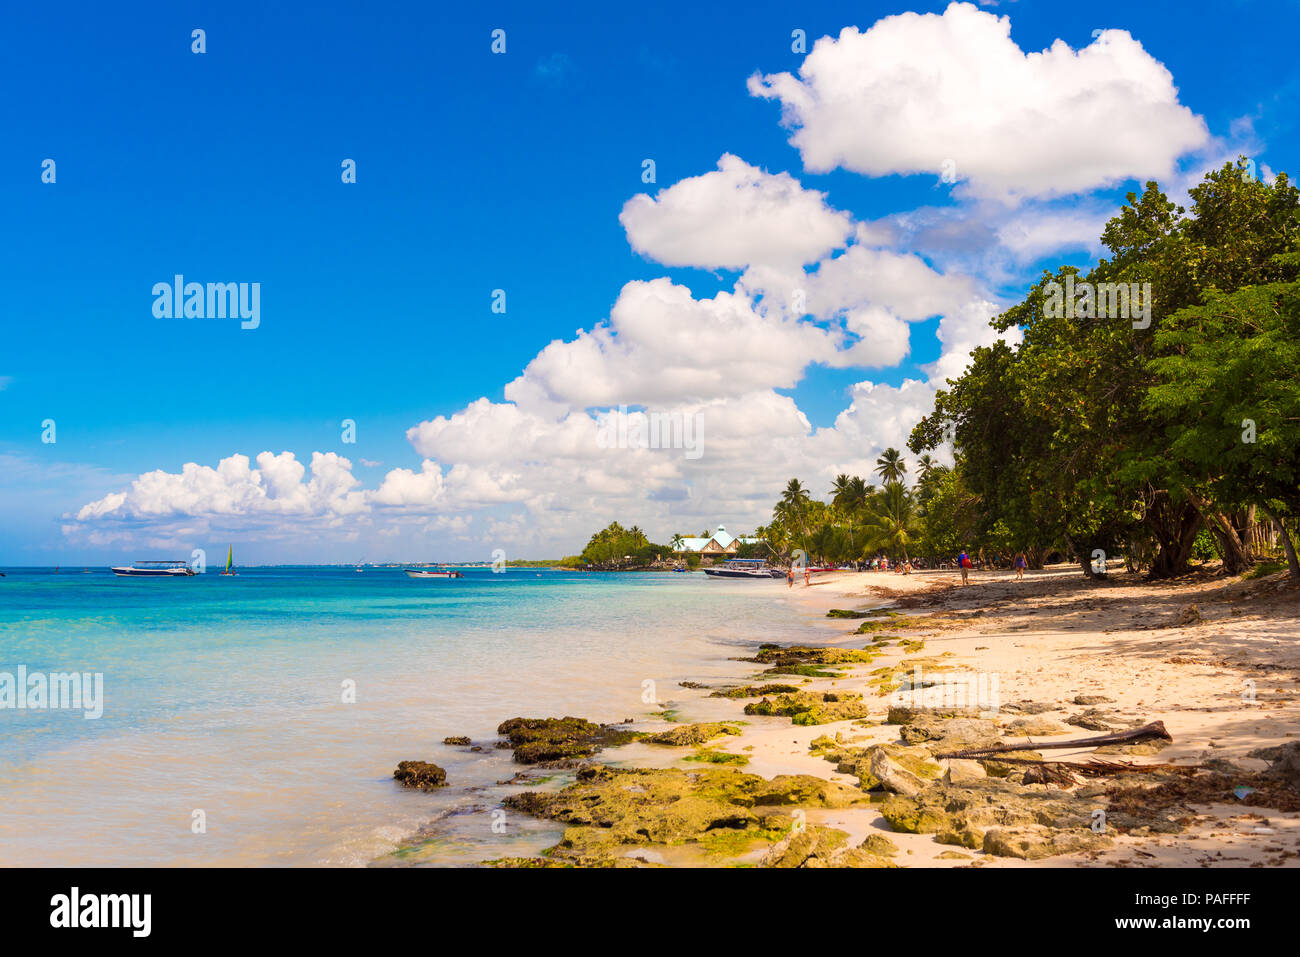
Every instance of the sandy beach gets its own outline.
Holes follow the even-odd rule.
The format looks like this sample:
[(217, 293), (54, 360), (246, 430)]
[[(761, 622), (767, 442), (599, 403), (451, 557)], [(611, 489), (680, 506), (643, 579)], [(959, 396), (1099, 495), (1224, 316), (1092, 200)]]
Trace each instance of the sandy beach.
[[(871, 649), (872, 661), (837, 664), (834, 677), (755, 677), (753, 681), (788, 681), (801, 692), (838, 697), (861, 695), (866, 714), (804, 726), (787, 717), (745, 713), (756, 697), (718, 698), (713, 687), (679, 687), (660, 694), (661, 719), (637, 720), (635, 730), (656, 734), (700, 722), (738, 722), (704, 749), (720, 765), (734, 755), (744, 773), (770, 780), (801, 774), (843, 786), (838, 798), (804, 809), (800, 826), (841, 831), (853, 849), (875, 834), (895, 845), (892, 865), (915, 867), (1295, 866), (1300, 857), (1300, 812), (1288, 790), (1282, 802), (1248, 786), (1238, 798), (1232, 780), (1253, 781), (1271, 765), (1250, 752), (1294, 742), (1300, 727), (1296, 680), (1300, 675), (1300, 592), (1277, 575), (1256, 581), (1209, 577), (1154, 584), (1120, 573), (1103, 583), (1089, 582), (1074, 567), (1059, 566), (1016, 581), (1011, 573), (972, 572), (970, 586), (961, 587), (956, 573), (833, 573), (780, 593), (822, 624), (824, 649)], [(1147, 823), (1113, 817), (1123, 802), (1112, 792), (1106, 799), (1113, 819), (1104, 838), (1070, 853), (989, 853), (973, 840), (897, 831), (882, 810), (899, 812), (889, 785), (860, 801), (851, 796), (867, 783), (844, 767), (874, 745), (898, 746), (910, 728), (886, 721), (898, 697), (881, 678), (915, 675), (917, 666), (932, 676), (974, 673), (996, 677), (996, 707), (981, 707), (980, 721), (993, 722), (1004, 743), (1016, 743), (1050, 761), (1083, 762), (1096, 758), (1142, 765), (1199, 766), (1217, 782), (1216, 788), (1165, 801), (1167, 812)], [(630, 864), (773, 864), (771, 841), (761, 842), (729, 860), (702, 854), (688, 841), (660, 848), (651, 841), (614, 852)], [(598, 759), (618, 769), (700, 769), (690, 747), (674, 748), (640, 741), (604, 750)], [(1030, 798), (1096, 794), (1106, 787), (1146, 787), (1203, 776), (1126, 774), (1077, 780), (1063, 790), (1049, 783), (1016, 785)], [(1034, 751), (1043, 745), (1156, 722), (1163, 722), (1172, 742)], [(856, 633), (861, 620), (824, 617), (830, 609), (870, 610), (889, 607), (885, 641), (875, 633)], [(992, 763), (939, 759), (939, 787), (969, 782), (952, 778)], [(586, 821), (538, 801), (535, 808), (568, 824)], [(1146, 800), (1122, 799), (1140, 808)], [(764, 639), (780, 646), (779, 634)]]

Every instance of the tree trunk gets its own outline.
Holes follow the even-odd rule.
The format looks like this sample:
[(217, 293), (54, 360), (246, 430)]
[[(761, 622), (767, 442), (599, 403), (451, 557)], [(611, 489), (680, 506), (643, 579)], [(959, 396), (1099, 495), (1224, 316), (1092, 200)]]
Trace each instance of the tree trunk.
[(1248, 542), (1244, 542), (1233, 517), (1214, 507), (1206, 498), (1192, 494), (1192, 500), (1199, 510), (1216, 541), (1222, 558), (1224, 571), (1230, 575), (1239, 575), (1257, 563)]
[(1294, 579), (1300, 579), (1300, 560), (1298, 560), (1296, 550), (1289, 533), (1277, 515), (1266, 505), (1262, 505), (1261, 509), (1272, 522), (1280, 535), (1287, 560), (1290, 576)]
[(1144, 518), (1144, 523), (1154, 532), (1159, 549), (1152, 562), (1149, 577), (1153, 579), (1173, 577), (1186, 571), (1196, 537), (1204, 521), (1202, 513), (1192, 504), (1174, 505), (1166, 498), (1162, 505), (1153, 504)]
[(1226, 574), (1237, 575), (1247, 570), (1255, 564), (1255, 559), (1248, 546), (1241, 538), (1228, 517), (1219, 512), (1212, 512), (1206, 516), (1207, 523), (1217, 542), (1223, 561), (1223, 566)]
[(1066, 535), (1066, 541), (1067, 549), (1075, 555), (1086, 578), (1093, 579), (1098, 579), (1102, 577), (1093, 570), (1091, 554), (1092, 550), (1086, 548), (1082, 550), (1076, 548), (1070, 536)]

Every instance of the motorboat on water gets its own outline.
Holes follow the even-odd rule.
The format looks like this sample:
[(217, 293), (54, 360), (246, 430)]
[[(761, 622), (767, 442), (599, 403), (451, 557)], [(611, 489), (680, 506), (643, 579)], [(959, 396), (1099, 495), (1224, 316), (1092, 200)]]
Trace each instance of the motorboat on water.
[(111, 568), (112, 572), (119, 577), (193, 577), (196, 573), (187, 561), (136, 561), (130, 566)]
[(411, 578), (422, 579), (451, 579), (464, 577), (461, 572), (453, 570), (440, 568), (441, 569), (404, 569), (406, 575)]
[(708, 567), (703, 569), (706, 575), (723, 578), (766, 579), (783, 577), (784, 573), (778, 569), (772, 568), (762, 559), (732, 559), (718, 566)]

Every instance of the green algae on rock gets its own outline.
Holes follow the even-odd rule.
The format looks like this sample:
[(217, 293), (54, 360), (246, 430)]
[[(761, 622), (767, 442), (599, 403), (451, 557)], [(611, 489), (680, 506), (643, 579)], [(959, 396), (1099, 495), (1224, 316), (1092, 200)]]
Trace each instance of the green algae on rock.
[(743, 766), (748, 765), (749, 761), (747, 756), (705, 747), (698, 747), (692, 755), (682, 758), (686, 761)]
[(865, 621), (860, 624), (856, 632), (858, 634), (864, 634), (889, 629), (905, 629), (923, 626), (927, 623), (918, 619), (894, 616), (888, 618)]
[(648, 743), (671, 746), (698, 746), (723, 735), (741, 735), (740, 728), (731, 723), (719, 722), (707, 722), (684, 725), (649, 735), (642, 739)]
[(817, 826), (793, 830), (788, 836), (771, 847), (763, 858), (761, 866), (767, 868), (824, 868), (833, 867), (890, 868), (898, 866), (886, 857), (876, 852), (870, 838), (856, 848), (847, 847), (848, 835), (839, 829)]
[(831, 754), (838, 754), (844, 750), (844, 743), (838, 738), (842, 737), (838, 733), (836, 738), (832, 738), (828, 735), (821, 735), (813, 739), (809, 744), (809, 753), (825, 757)]
[(885, 744), (869, 746), (865, 753), (868, 771), (884, 790), (906, 795), (914, 795), (925, 789), (942, 775), (942, 767), (934, 760), (929, 751), (922, 748), (906, 748), (895, 745)]
[(830, 808), (844, 808), (863, 802), (863, 796), (858, 789), (812, 775), (777, 775), (769, 781), (759, 778), (760, 784), (755, 785), (753, 799), (755, 806), (803, 805)]
[(860, 846), (863, 850), (881, 857), (891, 857), (899, 854), (899, 849), (895, 843), (887, 837), (881, 834), (872, 834), (866, 838)]
[(432, 763), (421, 761), (401, 761), (392, 775), (402, 786), (419, 790), (433, 790), (446, 785), (446, 773), (444, 769)]
[(805, 775), (783, 776), (770, 780), (733, 769), (631, 769), (591, 766), (580, 770), (574, 783), (555, 792), (524, 792), (506, 798), (506, 807), (568, 825), (561, 842), (548, 852), (551, 858), (586, 863), (623, 855), (627, 847), (694, 844), (709, 847), (745, 845), (748, 839), (771, 840), (774, 832), (785, 833), (793, 822), (786, 811), (777, 809), (794, 805), (842, 807), (862, 799), (862, 794), (846, 786)]
[(863, 663), (871, 662), (878, 656), (878, 652), (872, 649), (854, 649), (830, 647), (794, 646), (780, 646), (772, 644), (763, 644), (756, 655), (748, 660), (763, 664), (783, 666), (799, 664), (832, 665)]
[(880, 613), (876, 610), (864, 610), (860, 611), (844, 609), (829, 609), (824, 617), (839, 619), (862, 619)]
[(819, 692), (797, 691), (791, 693), (779, 695), (772, 699), (766, 698), (746, 705), (744, 710), (746, 715), (764, 715), (789, 716), (795, 725), (816, 725), (864, 717), (870, 712), (861, 695), (849, 692)]
[(795, 685), (775, 683), (770, 683), (759, 685), (746, 685), (719, 690), (712, 693), (709, 697), (717, 697), (733, 699), (752, 697), (761, 697), (769, 695), (795, 692), (800, 689)]
[(762, 675), (784, 675), (799, 676), (807, 678), (843, 678), (845, 673), (818, 665), (806, 664), (791, 664), (789, 665), (779, 665), (763, 670)]
[(606, 725), (600, 725), (577, 717), (567, 716), (563, 718), (514, 718), (501, 723), (496, 732), (505, 736), (514, 752), (514, 761), (527, 764), (590, 757), (604, 747), (617, 746), (636, 739), (639, 735), (635, 732)]
[(1002, 856), (1037, 857), (1110, 847), (1111, 839), (1090, 829), (1096, 809), (1104, 807), (1104, 798), (1050, 790), (1031, 790), (993, 779), (960, 786), (936, 785), (910, 796), (897, 795), (889, 798), (880, 806), (881, 814), (897, 832), (934, 834), (936, 842), (961, 846)]
[[(548, 868), (573, 868), (577, 866), (572, 862), (543, 857), (505, 857), (481, 862), (481, 866), (499, 868), (533, 869)], [(604, 866), (615, 866), (611, 863)], [(596, 863), (592, 866), (601, 866)]]
[(847, 844), (848, 836), (843, 830), (815, 826), (802, 828), (791, 832), (787, 837), (773, 845), (764, 856), (760, 866), (767, 868), (795, 868), (804, 866), (810, 857), (828, 858)]

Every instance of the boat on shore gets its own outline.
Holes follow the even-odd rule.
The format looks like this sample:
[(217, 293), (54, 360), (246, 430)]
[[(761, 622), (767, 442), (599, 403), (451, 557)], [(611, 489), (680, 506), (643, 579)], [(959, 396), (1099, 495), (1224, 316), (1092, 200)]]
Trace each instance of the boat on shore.
[(443, 579), (464, 578), (463, 574), (458, 571), (447, 569), (404, 569), (406, 575), (411, 578), (422, 579)]
[(720, 565), (703, 569), (706, 575), (713, 577), (726, 578), (761, 579), (782, 578), (784, 573), (778, 569), (770, 567), (763, 559), (732, 559)]
[(136, 561), (131, 566), (115, 567), (111, 569), (114, 574), (120, 577), (191, 577), (196, 574), (187, 561)]

